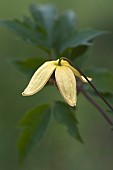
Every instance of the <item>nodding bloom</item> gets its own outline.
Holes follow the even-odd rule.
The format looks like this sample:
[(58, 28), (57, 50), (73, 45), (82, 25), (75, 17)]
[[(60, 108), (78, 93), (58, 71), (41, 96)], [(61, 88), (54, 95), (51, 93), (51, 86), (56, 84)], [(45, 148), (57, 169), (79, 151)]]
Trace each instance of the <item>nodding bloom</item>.
[[(77, 101), (77, 97), (76, 82), (76, 77), (79, 77), (82, 82), (87, 83), (87, 80), (73, 67), (67, 61), (63, 59), (59, 59), (55, 61), (48, 61), (43, 64), (43, 65), (38, 68), (32, 77), (28, 85), (22, 94), (24, 96), (30, 96), (36, 93), (42, 89), (50, 79), (53, 74), (55, 75), (55, 81), (58, 88), (65, 101), (71, 106), (75, 106)], [(90, 81), (93, 79), (89, 78), (87, 79)]]

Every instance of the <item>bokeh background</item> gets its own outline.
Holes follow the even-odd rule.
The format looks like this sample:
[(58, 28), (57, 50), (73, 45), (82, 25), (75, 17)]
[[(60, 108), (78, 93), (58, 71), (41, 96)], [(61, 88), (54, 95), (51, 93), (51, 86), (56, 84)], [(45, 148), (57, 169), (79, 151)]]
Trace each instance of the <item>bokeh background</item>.
[[(50, 87), (45, 88), (37, 95), (27, 98), (22, 97), (21, 94), (28, 81), (28, 77), (20, 72), (12, 65), (11, 60), (17, 58), (23, 58), (40, 55), (45, 55), (41, 51), (31, 46), (18, 41), (16, 36), (4, 29), (0, 27), (0, 170), (75, 170), (113, 170), (113, 131), (111, 131), (109, 126), (102, 116), (100, 114), (85, 98), (81, 96), (78, 102), (78, 106), (77, 117), (79, 121), (79, 125), (80, 131), (85, 143), (81, 144), (69, 136), (64, 127), (58, 124), (52, 119), (44, 137), (40, 143), (28, 157), (24, 164), (20, 167), (18, 163), (18, 153), (16, 145), (20, 133), (17, 128), (17, 124), (24, 112), (30, 108), (35, 106), (43, 101), (47, 102), (51, 102), (56, 99), (61, 99), (58, 93), (53, 87), (50, 91)], [(78, 19), (78, 28), (91, 27), (98, 29), (111, 31), (111, 34), (100, 37), (95, 40), (94, 45), (89, 50), (87, 64), (89, 65), (107, 68), (113, 70), (113, 0), (64, 0), (16, 0), (0, 0), (0, 19), (12, 19), (17, 18), (22, 19), (23, 15), (29, 14), (28, 7), (31, 3), (43, 4), (52, 3), (56, 4), (61, 13), (67, 9), (72, 9), (76, 12)], [(100, 104), (102, 105), (102, 103), (99, 99)]]

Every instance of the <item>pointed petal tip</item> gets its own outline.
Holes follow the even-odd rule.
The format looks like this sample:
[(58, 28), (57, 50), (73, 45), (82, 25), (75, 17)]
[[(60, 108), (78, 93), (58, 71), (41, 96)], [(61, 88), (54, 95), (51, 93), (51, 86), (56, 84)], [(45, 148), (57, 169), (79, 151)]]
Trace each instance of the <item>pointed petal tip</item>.
[[(62, 64), (67, 67), (68, 67), (73, 71), (74, 75), (80, 78), (84, 83), (88, 83), (88, 81), (84, 78), (85, 77), (81, 75), (78, 70), (71, 66), (67, 61), (63, 61)], [(90, 81), (92, 81), (92, 78), (88, 77), (86, 78)]]
[(25, 96), (25, 94), (26, 93), (22, 92), (22, 96)]
[(22, 96), (31, 96), (35, 94), (36, 93), (24, 93), (23, 91)]
[[(88, 83), (88, 82), (82, 75), (81, 78), (84, 83)], [(92, 81), (92, 78), (88, 77), (86, 78), (90, 81)]]
[(88, 80), (91, 81), (93, 81), (91, 80), (93, 79), (88, 77)]
[(68, 103), (67, 104), (74, 108), (75, 106), (76, 108), (77, 101), (77, 97), (75, 101), (73, 100), (64, 100)]
[(76, 103), (68, 103), (71, 107), (75, 107), (76, 105)]
[(32, 95), (24, 92), (23, 93), (22, 91), (22, 96), (29, 96)]

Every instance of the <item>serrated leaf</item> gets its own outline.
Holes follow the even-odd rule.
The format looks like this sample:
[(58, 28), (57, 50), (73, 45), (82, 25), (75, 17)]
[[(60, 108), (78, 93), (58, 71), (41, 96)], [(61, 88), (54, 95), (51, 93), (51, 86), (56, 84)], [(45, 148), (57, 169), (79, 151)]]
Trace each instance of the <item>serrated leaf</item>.
[(113, 72), (107, 69), (102, 69), (94, 68), (90, 68), (92, 69), (88, 69), (84, 72), (87, 74), (92, 77), (92, 82), (98, 90), (100, 93), (105, 94), (111, 94), (112, 96), (113, 92)]
[(30, 74), (30, 75), (34, 73), (34, 71), (46, 61), (46, 59), (42, 58), (38, 58), (40, 57), (36, 58), (33, 58), (19, 59), (14, 60), (13, 62), (17, 67), (18, 69), (24, 73), (26, 73)]
[(48, 124), (50, 118), (51, 110), (49, 106), (45, 104), (46, 105), (42, 104), (44, 105), (39, 105), (39, 106), (27, 112), (26, 113), (21, 120), (18, 125), (18, 127), (22, 128), (21, 134), (19, 138), (19, 140), (17, 146), (19, 151), (20, 157), (20, 161), (23, 162), (26, 157), (30, 151), (31, 151), (34, 146), (35, 145), (39, 143), (43, 136)]
[(73, 48), (83, 45), (87, 46), (91, 46), (92, 45), (91, 41), (95, 38), (103, 34), (108, 33), (104, 31), (100, 31), (92, 29), (85, 29), (83, 30), (74, 32), (74, 34), (73, 34), (66, 40), (65, 41), (62, 45), (61, 50), (60, 48), (60, 53), (61, 53), (68, 48)]
[(71, 107), (66, 104), (67, 103), (61, 102), (55, 102), (53, 110), (53, 114), (54, 114), (56, 120), (60, 123), (66, 126), (67, 129), (69, 134), (73, 137), (81, 142), (83, 142), (83, 141), (79, 133), (77, 125), (78, 123), (77, 119), (75, 117), (74, 112)]
[(37, 27), (33, 21), (26, 17), (24, 17), (24, 21), (23, 22), (16, 19), (12, 21), (8, 20), (6, 20), (0, 21), (0, 25), (2, 25), (7, 28), (11, 30), (12, 32), (16, 34), (24, 41), (42, 49), (46, 51), (47, 52), (49, 52), (50, 47), (49, 46), (48, 41), (46, 37), (41, 30), (39, 31)]
[[(30, 43), (43, 50), (50, 54), (51, 54), (51, 51), (54, 51), (55, 55), (59, 57), (60, 56), (64, 56), (62, 55), (66, 52), (70, 52), (69, 54), (74, 57), (75, 57), (82, 54), (86, 51), (87, 46), (90, 46), (93, 39), (102, 34), (107, 33), (105, 32), (99, 31), (91, 29), (87, 29), (80, 31), (76, 31), (77, 19), (75, 13), (71, 10), (70, 10), (66, 12), (62, 15), (58, 15), (56, 8), (54, 5), (41, 5), (35, 6), (37, 5), (31, 5), (30, 7), (30, 11), (32, 15), (32, 18), (28, 17), (24, 17), (23, 21), (20, 21), (16, 19), (13, 21), (6, 20), (0, 21), (0, 25), (2, 25), (9, 29), (15, 33), (23, 40), (28, 43)], [(79, 45), (81, 47), (78, 49)]]
[(32, 25), (27, 24), (29, 23), (22, 22), (17, 19), (12, 20), (14, 21), (6, 20), (0, 21), (0, 25), (2, 25), (7, 28), (11, 30), (11, 31), (15, 33), (19, 36), (25, 41), (29, 43), (37, 43), (37, 42), (39, 38), (38, 32), (36, 35), (36, 31), (35, 33), (32, 29)]

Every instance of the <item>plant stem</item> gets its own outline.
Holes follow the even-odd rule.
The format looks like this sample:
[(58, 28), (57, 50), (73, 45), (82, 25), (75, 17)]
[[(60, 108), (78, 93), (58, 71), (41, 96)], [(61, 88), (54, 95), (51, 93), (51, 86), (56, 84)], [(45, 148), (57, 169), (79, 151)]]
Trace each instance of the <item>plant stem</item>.
[[(112, 112), (113, 110), (113, 108), (110, 104), (101, 94), (100, 92), (99, 94), (99, 92), (96, 88), (88, 79), (82, 71), (76, 66), (75, 67), (82, 76), (86, 79), (89, 84), (94, 90), (97, 94), (109, 108)], [(67, 60), (73, 67), (73, 65), (69, 59), (64, 57), (61, 57), (60, 60), (65, 59), (63, 60)]]
[(113, 111), (113, 108), (110, 104), (101, 94), (100, 92), (99, 94), (99, 92), (96, 88), (88, 79), (81, 70), (77, 67), (76, 66), (77, 69), (80, 73), (87, 81), (97, 94), (109, 108), (109, 109)]
[(113, 121), (108, 117), (106, 112), (92, 99), (83, 89), (83, 88), (79, 86), (78, 88), (81, 92), (88, 100), (92, 105), (96, 107), (96, 108), (102, 115), (112, 127), (113, 125)]

